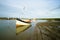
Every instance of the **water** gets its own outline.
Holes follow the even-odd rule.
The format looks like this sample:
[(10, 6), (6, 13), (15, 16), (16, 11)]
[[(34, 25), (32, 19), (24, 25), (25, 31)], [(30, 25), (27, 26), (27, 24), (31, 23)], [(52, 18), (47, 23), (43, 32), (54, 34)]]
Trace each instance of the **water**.
[(0, 40), (15, 40), (16, 36), (16, 24), (15, 20), (0, 20)]
[(40, 22), (47, 22), (47, 20), (35, 20), (37, 21), (32, 20), (31, 25), (32, 26), (28, 28), (28, 29), (21, 33), (17, 35), (17, 40), (34, 40), (36, 38), (33, 38), (35, 34), (35, 28), (37, 23)]
[[(52, 26), (49, 25), (49, 26), (43, 26), (40, 29), (38, 28), (39, 26), (36, 26), (37, 23), (48, 22), (47, 20), (37, 20), (35, 21), (34, 20), (31, 23), (32, 26), (29, 28), (21, 33), (17, 35), (17, 37), (16, 38), (17, 40), (60, 40), (60, 33), (56, 31), (58, 31), (58, 27), (60, 27), (58, 24), (60, 24), (60, 22), (55, 22), (56, 23), (52, 22), (51, 24), (56, 24)], [(55, 25), (57, 25), (57, 29), (55, 28)], [(46, 34), (42, 34), (42, 33), (46, 33)], [(39, 24), (39, 25), (41, 25)], [(41, 32), (43, 32), (41, 33)], [(60, 28), (59, 28), (60, 29)], [(60, 30), (59, 31), (60, 31)], [(47, 36), (48, 35), (48, 36)], [(58, 38), (59, 37), (59, 38)]]
[[(42, 40), (40, 37), (41, 37), (40, 28), (39, 30), (38, 26), (35, 25), (38, 23), (47, 22), (47, 20), (35, 20), (37, 21), (32, 20), (31, 25), (31, 27), (30, 27), (26, 30), (22, 32), (17, 35), (16, 34), (16, 21), (14, 20), (0, 20), (0, 40)], [(45, 27), (45, 26), (42, 28), (41, 28), (43, 32), (46, 32), (43, 28)], [(53, 32), (55, 32), (59, 29), (58, 28), (60, 29), (60, 26), (57, 26), (59, 27), (55, 29), (58, 29)], [(48, 40), (47, 38), (48, 37), (44, 36), (42, 37), (47, 37), (43, 39), (44, 40)], [(54, 40), (54, 35), (56, 34), (52, 33), (54, 34), (50, 33), (51, 36), (52, 34)], [(50, 38), (49, 40), (52, 40)], [(46, 28), (47, 28), (48, 27), (46, 27)], [(53, 26), (53, 28), (54, 28), (54, 27)], [(47, 32), (47, 33), (48, 33), (49, 32)]]

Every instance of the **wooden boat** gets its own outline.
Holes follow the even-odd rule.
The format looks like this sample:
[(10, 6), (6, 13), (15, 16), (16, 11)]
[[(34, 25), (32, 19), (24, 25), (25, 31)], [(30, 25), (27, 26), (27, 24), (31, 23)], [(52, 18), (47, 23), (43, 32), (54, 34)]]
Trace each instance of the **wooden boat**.
[(30, 23), (32, 22), (30, 20), (26, 20), (22, 21), (16, 20), (16, 34), (18, 34), (24, 31), (32, 25)]

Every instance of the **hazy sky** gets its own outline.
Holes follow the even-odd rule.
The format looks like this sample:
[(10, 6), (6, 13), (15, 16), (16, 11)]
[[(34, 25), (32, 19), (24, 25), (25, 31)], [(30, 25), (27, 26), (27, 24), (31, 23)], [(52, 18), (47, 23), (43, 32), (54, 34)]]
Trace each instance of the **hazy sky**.
[(58, 17), (60, 18), (60, 0), (0, 0), (0, 17), (18, 17), (31, 18), (35, 18), (33, 17), (40, 18), (50, 18), (48, 17), (52, 18), (50, 17), (54, 18), (52, 17), (57, 18), (55, 17), (59, 18)]

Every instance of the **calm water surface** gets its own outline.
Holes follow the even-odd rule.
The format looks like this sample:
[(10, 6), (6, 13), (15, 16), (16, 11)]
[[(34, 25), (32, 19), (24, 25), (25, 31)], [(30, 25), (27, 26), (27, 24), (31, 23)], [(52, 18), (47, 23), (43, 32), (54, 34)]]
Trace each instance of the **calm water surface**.
[(40, 22), (47, 22), (47, 20), (35, 20), (37, 21), (32, 20), (31, 25), (31, 27), (30, 27), (26, 30), (19, 34), (18, 34), (16, 39), (19, 40), (37, 40), (34, 38), (35, 32), (35, 28), (37, 23)]
[[(37, 31), (39, 31), (38, 27), (35, 25), (40, 22), (41, 23), (41, 22), (47, 22), (47, 20), (36, 20), (36, 21), (32, 20), (32, 22), (31, 22), (31, 27), (29, 27), (28, 29), (20, 33), (18, 35), (16, 35), (16, 21), (15, 20), (0, 20), (0, 40), (36, 40), (40, 38), (37, 38), (39, 33)], [(35, 33), (37, 33), (37, 35)], [(38, 30), (36, 31), (36, 30)], [(60, 27), (60, 26), (59, 26)]]
[(15, 40), (16, 36), (16, 24), (15, 20), (0, 20), (0, 40)]

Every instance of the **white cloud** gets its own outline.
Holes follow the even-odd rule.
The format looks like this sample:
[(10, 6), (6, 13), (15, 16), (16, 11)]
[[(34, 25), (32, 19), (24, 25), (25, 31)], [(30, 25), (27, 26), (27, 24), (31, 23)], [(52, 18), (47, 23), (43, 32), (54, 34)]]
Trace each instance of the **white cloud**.
[[(48, 1), (48, 0), (5, 0), (5, 1), (2, 0), (1, 3), (2, 5), (9, 6), (9, 7), (12, 7), (11, 9), (14, 8), (13, 10), (16, 10), (12, 12), (11, 10), (10, 13), (9, 13), (9, 11), (5, 11), (8, 12), (9, 14), (7, 15), (12, 16), (12, 15), (9, 15), (11, 13), (16, 16), (15, 17), (18, 17), (18, 13), (21, 17), (53, 17), (53, 15), (55, 15), (54, 17), (56, 17), (57, 16), (58, 17), (57, 15), (60, 13), (60, 12), (58, 13), (56, 11), (52, 12), (50, 10), (53, 9), (59, 5), (60, 5), (59, 0), (56, 1), (56, 0), (50, 0)], [(6, 10), (9, 9), (10, 10), (8, 7)], [(6, 15), (7, 13), (5, 13)], [(56, 13), (58, 14), (56, 15)], [(15, 9), (15, 8), (17, 8)], [(23, 13), (25, 13), (23, 14)], [(1, 13), (0, 13), (1, 14)], [(3, 15), (4, 15), (4, 14)]]

